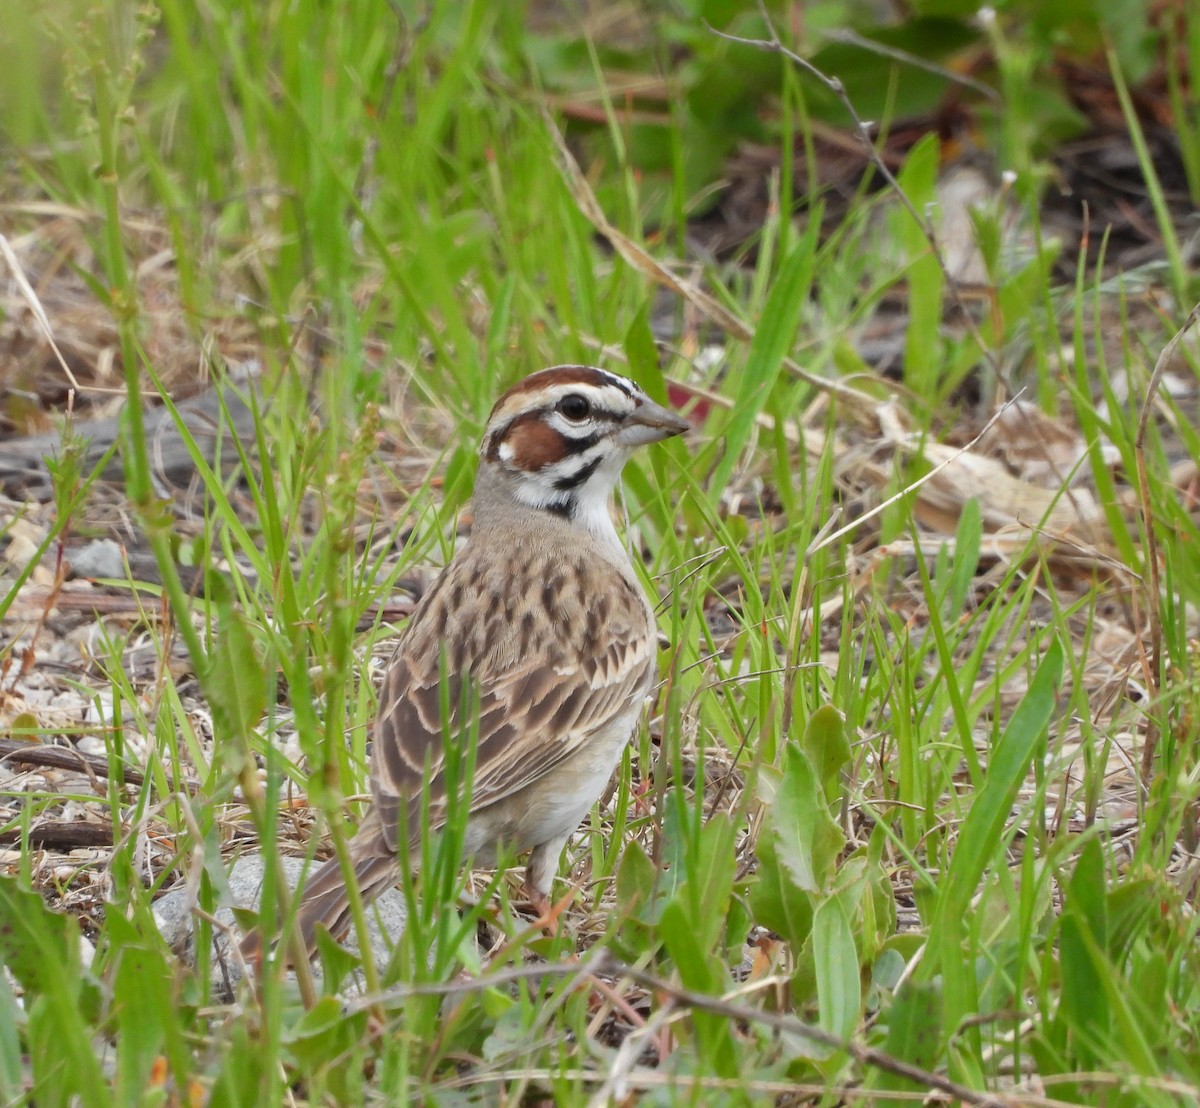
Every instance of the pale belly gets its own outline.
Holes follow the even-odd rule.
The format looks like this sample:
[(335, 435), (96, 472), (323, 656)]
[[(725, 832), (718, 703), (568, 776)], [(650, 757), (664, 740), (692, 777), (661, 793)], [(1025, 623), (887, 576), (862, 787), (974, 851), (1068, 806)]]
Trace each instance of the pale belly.
[(520, 791), (473, 814), (467, 830), (464, 853), (484, 866), (495, 863), (499, 843), (518, 854), (567, 837), (579, 826), (608, 783), (632, 734), (641, 710), (640, 697), (637, 705), (615, 720), (603, 731), (592, 736), (585, 747), (568, 760)]

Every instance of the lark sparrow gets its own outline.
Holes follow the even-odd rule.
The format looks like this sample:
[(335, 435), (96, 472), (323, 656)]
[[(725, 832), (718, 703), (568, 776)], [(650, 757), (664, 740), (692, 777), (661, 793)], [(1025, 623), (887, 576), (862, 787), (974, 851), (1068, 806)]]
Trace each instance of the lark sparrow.
[[(502, 845), (529, 855), (525, 887), (534, 906), (545, 914), (562, 849), (608, 782), (634, 729), (656, 668), (655, 616), (610, 517), (609, 496), (633, 448), (683, 433), (688, 423), (652, 401), (632, 381), (598, 368), (568, 365), (536, 372), (507, 391), (493, 407), (481, 445), (471, 534), (416, 608), (399, 641), (383, 683), (374, 730), (371, 779), (374, 804), (349, 845), (356, 880), (367, 903), (396, 882), (402, 839), (414, 848), (421, 838), (423, 789), (427, 796), (429, 829), (438, 830), (447, 820), (446, 744), (477, 738), (465, 836), (465, 854), (486, 866)], [(351, 918), (341, 869), (336, 857), (319, 870), (304, 887), (297, 923), (311, 953), (318, 924), (339, 937)]]

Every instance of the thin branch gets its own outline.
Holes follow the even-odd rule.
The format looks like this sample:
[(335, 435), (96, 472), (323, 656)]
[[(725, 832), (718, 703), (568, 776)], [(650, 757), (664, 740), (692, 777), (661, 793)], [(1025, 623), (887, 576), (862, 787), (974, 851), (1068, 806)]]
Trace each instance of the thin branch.
[[(81, 820), (69, 821), (47, 821), (30, 827), (28, 831), (28, 844), (33, 847), (63, 852), (81, 848), (111, 847), (113, 843), (113, 830), (111, 824), (93, 823)], [(21, 845), (25, 833), (19, 829), (0, 832), (0, 845)]]
[(675, 1003), (747, 1023), (756, 1023), (809, 1040), (825, 1048), (846, 1053), (862, 1064), (908, 1079), (931, 1090), (940, 1091), (978, 1108), (1010, 1108), (1022, 1102), (979, 1092), (934, 1072), (917, 1067), (876, 1049), (860, 1045), (786, 1014), (758, 1009), (684, 988), (647, 972), (612, 961), (608, 967), (610, 971), (668, 998)]
[(809, 1041), (826, 1050), (844, 1052), (861, 1064), (907, 1079), (930, 1090), (936, 1090), (978, 1108), (1012, 1108), (1028, 1102), (980, 1092), (934, 1072), (910, 1064), (877, 1049), (849, 1041), (788, 1014), (764, 1010), (721, 997), (696, 992), (613, 958), (607, 950), (597, 948), (581, 962), (511, 967), (471, 979), (458, 979), (442, 983), (401, 984), (373, 995), (366, 995), (346, 1005), (350, 1012), (367, 1010), (414, 996), (454, 996), (527, 980), (539, 981), (546, 978), (574, 978), (576, 985), (583, 985), (589, 977), (600, 975), (630, 981), (650, 991), (676, 1009), (689, 1008), (709, 1012), (741, 1023), (756, 1024)]
[(729, 34), (707, 24), (708, 30), (717, 37), (730, 42), (781, 55), (825, 87), (841, 104), (853, 123), (855, 132), (869, 160), (884, 179), (918, 226), (946, 280), (948, 290), (982, 356), (998, 379), (1003, 381), (1007, 390), (1012, 392), (1003, 369), (985, 341), (946, 263), (931, 222), (927, 217), (920, 214), (897, 180), (872, 142), (869, 125), (859, 116), (840, 79), (828, 75), (783, 43), (763, 2), (759, 0), (760, 13), (772, 36), (768, 39), (756, 39)]
[[(18, 739), (0, 739), (0, 762), (8, 762), (32, 766), (48, 767), (83, 772), (92, 778), (109, 776), (110, 764), (106, 757), (84, 754), (73, 747), (52, 745)], [(120, 772), (124, 783), (140, 787), (144, 781), (143, 773), (130, 767), (121, 767)]]
[(827, 40), (859, 48), (865, 51), (932, 74), (950, 83), (970, 89), (997, 104), (1002, 104), (1002, 97), (995, 88), (946, 67), (937, 64), (910, 52), (893, 47), (850, 30), (830, 29), (823, 34)]

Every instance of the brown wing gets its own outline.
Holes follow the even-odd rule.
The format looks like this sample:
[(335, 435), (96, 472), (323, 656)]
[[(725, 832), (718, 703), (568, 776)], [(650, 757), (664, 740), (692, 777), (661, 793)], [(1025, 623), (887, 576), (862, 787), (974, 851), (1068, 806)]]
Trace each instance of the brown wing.
[[(420, 825), (422, 783), (427, 779), (431, 827), (445, 822), (448, 801), (446, 745), (476, 738), (471, 807), (480, 808), (517, 792), (570, 757), (594, 735), (644, 697), (654, 670), (654, 641), (648, 608), (639, 588), (605, 560), (551, 557), (529, 560), (528, 551), (507, 563), (468, 552), (450, 565), (415, 612), (382, 687), (374, 738), (373, 791), (389, 849), (395, 849), (402, 815), (412, 842)], [(477, 712), (478, 727), (468, 727)], [(450, 715), (443, 725), (443, 706)]]

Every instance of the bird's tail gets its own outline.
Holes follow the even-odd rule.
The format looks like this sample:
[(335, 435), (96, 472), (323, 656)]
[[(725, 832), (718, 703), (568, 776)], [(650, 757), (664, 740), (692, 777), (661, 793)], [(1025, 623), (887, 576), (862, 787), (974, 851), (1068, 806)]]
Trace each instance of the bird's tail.
[[(351, 924), (350, 900), (347, 892), (339, 859), (335, 857), (329, 860), (307, 880), (302, 888), (296, 924), (310, 958), (315, 954), (317, 928), (322, 925), (335, 939), (339, 939)], [(399, 871), (396, 857), (384, 840), (377, 816), (373, 811), (363, 822), (350, 844), (351, 863), (364, 905), (369, 904), (395, 883)], [(257, 962), (261, 959), (262, 935), (254, 930), (243, 941), (241, 949), (246, 961)]]

